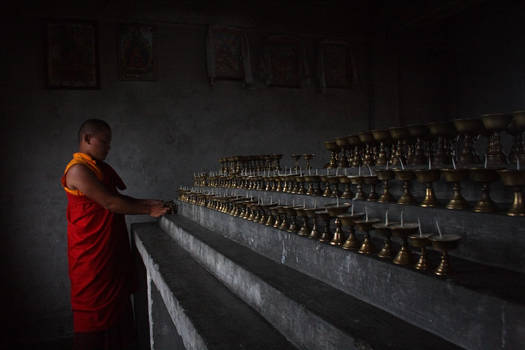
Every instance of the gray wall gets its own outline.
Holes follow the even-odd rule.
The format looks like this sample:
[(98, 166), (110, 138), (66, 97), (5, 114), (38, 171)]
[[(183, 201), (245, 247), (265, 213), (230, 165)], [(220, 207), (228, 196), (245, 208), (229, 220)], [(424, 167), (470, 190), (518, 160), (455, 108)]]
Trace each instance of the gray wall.
[[(271, 0), (263, 7), (249, 7), (231, 0), (220, 8), (203, 7), (196, 12), (183, 2), (180, 8), (169, 7), (166, 2), (112, 2), (94, 1), (71, 8), (63, 5), (52, 8), (23, 7), (5, 22), (7, 62), (1, 69), (2, 176), (1, 207), (4, 230), (2, 249), (2, 277), (8, 287), (2, 290), (9, 296), (6, 315), (14, 316), (9, 321), (10, 335), (20, 339), (49, 338), (71, 334), (71, 318), (67, 270), (66, 197), (59, 183), (64, 167), (76, 150), (76, 131), (83, 120), (94, 117), (105, 118), (113, 128), (113, 145), (108, 161), (121, 175), (128, 186), (127, 194), (140, 197), (174, 199), (178, 185), (190, 184), (193, 171), (218, 167), (217, 157), (238, 154), (280, 153), (286, 154), (285, 165), (291, 165), (290, 154), (296, 152), (320, 153), (315, 165), (323, 164), (329, 154), (322, 149), (322, 141), (372, 127), (385, 127), (440, 119), (459, 110), (478, 113), (489, 108), (509, 110), (523, 108), (523, 91), (510, 88), (523, 83), (523, 43), (517, 33), (505, 51), (486, 62), (479, 59), (487, 41), (496, 50), (501, 41), (486, 27), (481, 34), (472, 33), (480, 26), (473, 15), (470, 27), (452, 23), (449, 28), (460, 32), (443, 51), (422, 43), (420, 37), (406, 41), (402, 31), (392, 36), (389, 26), (373, 28), (377, 23), (368, 21), (370, 8), (360, 7), (331, 10), (310, 6), (282, 8)], [(239, 82), (218, 82), (213, 88), (208, 85), (205, 63), (206, 26), (210, 22), (250, 27), (254, 63), (258, 57), (257, 45), (265, 35), (285, 32), (299, 35), (307, 45), (308, 59), (314, 72), (316, 42), (324, 37), (345, 38), (352, 42), (358, 54), (363, 80), (362, 89), (333, 90), (321, 95), (314, 80), (311, 86), (300, 89), (268, 88), (259, 83), (254, 89), (245, 89)], [(99, 21), (101, 90), (48, 90), (44, 88), (44, 62), (42, 18), (92, 18)], [(117, 79), (116, 30), (120, 21), (138, 21), (157, 24), (159, 77), (157, 82), (124, 82)], [(479, 83), (475, 77), (482, 68), (493, 73), (491, 78), (501, 89)], [(502, 10), (501, 21), (512, 20), (513, 28), (522, 25), (520, 18)], [(459, 75), (449, 73), (450, 60), (457, 54)], [(493, 105), (485, 106), (474, 97), (480, 94), (489, 95)], [(478, 51), (461, 49), (465, 42), (474, 45)], [(521, 81), (513, 74), (518, 65), (521, 70)], [(128, 221), (147, 220), (147, 217), (135, 217)]]

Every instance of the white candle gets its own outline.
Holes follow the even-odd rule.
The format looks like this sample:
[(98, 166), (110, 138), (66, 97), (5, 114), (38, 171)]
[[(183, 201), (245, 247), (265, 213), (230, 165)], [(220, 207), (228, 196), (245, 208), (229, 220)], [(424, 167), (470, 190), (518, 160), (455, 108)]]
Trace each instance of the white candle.
[(401, 210), (400, 219), (400, 223), (402, 228), (404, 225), (404, 210)]
[(428, 160), (428, 169), (431, 170), (431, 157), (429, 157)]
[(421, 226), (420, 219), (418, 216), (418, 229), (420, 237), (422, 237), (422, 231)]
[(339, 207), (339, 197), (336, 197), (336, 206)]
[(314, 208), (317, 208), (316, 201), (315, 199), (314, 204)]
[(292, 203), (292, 207), (295, 207), (295, 201), (293, 198)]
[(385, 225), (386, 227), (389, 223), (389, 218), (388, 213), (389, 215), (389, 210), (387, 209), (385, 213)]
[(367, 166), (369, 171), (369, 175), (372, 176), (372, 171), (370, 166), (368, 164)]
[(404, 165), (402, 160), (400, 156), (398, 159), (399, 159), (402, 169), (403, 171), (404, 169)]
[(485, 152), (484, 167), (487, 168), (487, 164), (488, 160), (487, 158), (488, 158), (486, 153)]
[(345, 168), (344, 171), (344, 175), (347, 176), (347, 168)]
[(318, 175), (318, 169), (316, 169), (315, 174)]
[(361, 176), (361, 166), (359, 166), (358, 169), (358, 176)]
[(352, 199), (351, 211), (351, 215), (354, 215), (354, 200)]
[(366, 205), (364, 208), (365, 214), (365, 220), (366, 222), (370, 221), (368, 219), (368, 213)]
[(270, 204), (272, 204), (272, 196), (270, 196)]
[(456, 164), (453, 156), (452, 159), (452, 164), (454, 169), (456, 169)]
[(303, 201), (303, 208), (306, 208), (306, 202), (304, 198)]
[(389, 166), (389, 162), (387, 159), (386, 166), (386, 170), (388, 170)]

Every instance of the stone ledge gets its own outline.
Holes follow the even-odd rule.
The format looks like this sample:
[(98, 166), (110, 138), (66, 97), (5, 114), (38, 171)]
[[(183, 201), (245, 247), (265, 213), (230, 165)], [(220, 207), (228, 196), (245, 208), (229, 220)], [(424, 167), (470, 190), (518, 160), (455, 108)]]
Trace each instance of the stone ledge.
[[(405, 221), (415, 222), (420, 217), (423, 230), (427, 232), (435, 232), (434, 219), (438, 219), (442, 232), (458, 234), (463, 238), (457, 249), (450, 252), (450, 255), (492, 266), (501, 267), (505, 269), (525, 273), (525, 224), (525, 217), (510, 217), (503, 214), (484, 214), (467, 211), (461, 211), (449, 210), (443, 207), (433, 208), (423, 208), (418, 206), (373, 202), (354, 200), (355, 210), (362, 211), (366, 204), (370, 216), (384, 218), (386, 209), (389, 208), (389, 218), (398, 222), (401, 210), (404, 210)], [(275, 202), (279, 200), (291, 204), (293, 199), (297, 205), (306, 201), (307, 206), (312, 207), (315, 200), (318, 206), (335, 202), (335, 198), (329, 198), (290, 194), (286, 193), (236, 189), (229, 189), (238, 195), (264, 198), (266, 203), (270, 198)], [(340, 199), (341, 203), (349, 200)]]
[(148, 275), (159, 291), (175, 326), (180, 333), (186, 350), (223, 350), (235, 348), (242, 349), (296, 349), (264, 319), (246, 304), (239, 299), (200, 265), (170, 237), (160, 229), (157, 223), (141, 223), (132, 225), (132, 230), (137, 249), (145, 264)]
[(351, 348), (362, 349), (457, 349), (458, 347), (428, 332), (411, 325), (384, 311), (363, 302), (321, 282), (286, 266), (272, 261), (240, 245), (185, 218), (177, 216), (169, 216), (161, 219), (160, 224), (161, 228), (220, 280), (273, 324), (278, 329), (301, 348), (321, 350), (334, 350)]
[[(464, 261), (456, 266), (456, 279), (442, 280), (409, 268), (403, 268), (375, 258), (346, 251), (292, 234), (205, 208), (179, 202), (179, 213), (207, 228), (217, 232), (277, 262), (282, 263), (395, 315), (406, 321), (437, 334), (454, 343), (470, 349), (512, 349), (523, 343), (525, 336), (525, 305), (522, 293), (524, 280), (522, 274), (492, 268), (491, 281), (484, 281), (483, 266)], [(461, 279), (471, 276), (470, 282), (461, 284)], [(497, 280), (498, 276), (505, 281)]]

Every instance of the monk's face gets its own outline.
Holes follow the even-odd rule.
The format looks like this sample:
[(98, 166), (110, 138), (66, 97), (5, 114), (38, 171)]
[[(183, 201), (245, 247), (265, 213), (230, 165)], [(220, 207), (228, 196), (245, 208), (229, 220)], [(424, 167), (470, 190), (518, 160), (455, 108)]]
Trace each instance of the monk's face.
[(87, 141), (88, 147), (89, 152), (92, 157), (99, 160), (104, 160), (107, 156), (109, 152), (111, 144), (111, 139), (112, 137), (110, 129), (105, 129), (94, 134), (90, 135)]

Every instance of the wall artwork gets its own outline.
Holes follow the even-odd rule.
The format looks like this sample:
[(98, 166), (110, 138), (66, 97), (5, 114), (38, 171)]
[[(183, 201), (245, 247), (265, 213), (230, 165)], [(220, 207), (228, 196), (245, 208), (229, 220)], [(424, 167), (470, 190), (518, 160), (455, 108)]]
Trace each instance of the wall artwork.
[(219, 28), (214, 30), (213, 35), (213, 44), (215, 64), (215, 79), (239, 80), (243, 79), (244, 75), (241, 48), (242, 42), (241, 31), (228, 28)]
[(97, 24), (94, 22), (71, 20), (59, 20), (55, 21), (47, 21), (46, 26), (46, 73), (47, 87), (53, 89), (96, 89), (100, 87), (99, 78), (98, 50), (97, 35)]
[(151, 81), (156, 80), (156, 74), (157, 66), (156, 62), (154, 41), (156, 29), (154, 25), (140, 24), (121, 24), (119, 29), (118, 42), (118, 54), (119, 76), (120, 80), (135, 81)]
[(324, 81), (323, 83), (325, 88), (350, 88), (353, 82), (354, 74), (352, 58), (350, 54), (348, 46), (346, 44), (338, 43), (322, 43), (320, 46), (320, 64), (321, 76)]
[(273, 39), (265, 44), (265, 68), (268, 74), (267, 81), (267, 86), (292, 87), (296, 88), (300, 87), (301, 80), (300, 61), (300, 51), (299, 44), (296, 40), (278, 39)]

